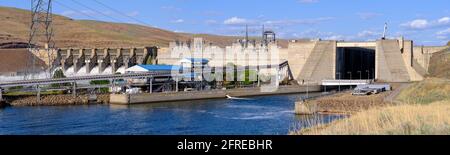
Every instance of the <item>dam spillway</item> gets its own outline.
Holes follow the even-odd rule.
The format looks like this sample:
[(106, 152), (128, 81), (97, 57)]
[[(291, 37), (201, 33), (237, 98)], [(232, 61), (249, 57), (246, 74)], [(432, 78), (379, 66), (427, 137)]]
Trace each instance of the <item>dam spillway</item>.
[(69, 76), (87, 75), (104, 74), (114, 74), (118, 72), (123, 73), (125, 69), (134, 65), (150, 63), (155, 64), (157, 56), (157, 47), (144, 47), (140, 48), (76, 48), (78, 49), (68, 48), (58, 49), (57, 54), (58, 54), (56, 62), (57, 62), (59, 67)]

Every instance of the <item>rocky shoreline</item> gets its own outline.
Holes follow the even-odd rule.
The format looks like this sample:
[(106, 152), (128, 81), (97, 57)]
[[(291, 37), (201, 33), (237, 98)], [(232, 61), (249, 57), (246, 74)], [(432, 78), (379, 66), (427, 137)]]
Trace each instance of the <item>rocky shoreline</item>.
[(9, 105), (14, 106), (54, 106), (75, 105), (79, 105), (98, 104), (109, 104), (109, 94), (104, 94), (98, 95), (97, 94), (95, 98), (88, 99), (91, 97), (88, 95), (80, 95), (76, 97), (73, 96), (69, 94), (67, 94), (62, 95), (50, 95), (42, 96), (40, 101), (37, 100), (36, 96), (32, 96), (22, 97), (9, 101)]

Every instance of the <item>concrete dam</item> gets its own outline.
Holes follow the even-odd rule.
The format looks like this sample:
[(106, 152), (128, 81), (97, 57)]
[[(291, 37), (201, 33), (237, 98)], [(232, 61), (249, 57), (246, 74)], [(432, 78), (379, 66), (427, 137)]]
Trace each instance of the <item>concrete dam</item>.
[(117, 72), (123, 73), (125, 69), (137, 64), (142, 64), (147, 63), (156, 64), (157, 52), (157, 47), (143, 47), (141, 48), (87, 48), (71, 49), (73, 48), (65, 49), (58, 49), (57, 54), (58, 55), (55, 61), (60, 68), (68, 75), (84, 75), (107, 74), (113, 74)]
[[(428, 72), (428, 66), (432, 53), (448, 48), (447, 46), (439, 47), (414, 47), (412, 40), (396, 39), (391, 39), (387, 40), (382, 40), (363, 42), (351, 42), (331, 40), (294, 40), (290, 41), (287, 48), (281, 48), (274, 43), (266, 47), (267, 49), (278, 48), (280, 62), (288, 61), (293, 77), (299, 84), (310, 83), (319, 83), (323, 80), (375, 79), (376, 81), (389, 82), (398, 82), (421, 81)], [(119, 72), (123, 73), (125, 69), (137, 64), (164, 64), (179, 65), (181, 58), (171, 58), (172, 49), (181, 48), (193, 51), (202, 51), (200, 57), (210, 60), (209, 65), (215, 66), (225, 64), (230, 61), (236, 64), (251, 64), (256, 61), (250, 56), (245, 56), (252, 52), (263, 52), (255, 46), (244, 47), (239, 44), (234, 44), (224, 48), (216, 46), (212, 44), (204, 44), (201, 46), (187, 46), (183, 44), (177, 45), (173, 44), (168, 48), (147, 47), (137, 48), (68, 48), (58, 49), (56, 53), (55, 64), (63, 70), (67, 76), (91, 75), (100, 74), (113, 74)], [(239, 51), (235, 53), (236, 56), (229, 60), (225, 57), (219, 61), (206, 56), (212, 56), (217, 49), (238, 49)]]
[(398, 40), (379, 40), (371, 42), (364, 42), (318, 41), (292, 41), (287, 49), (282, 50), (285, 54), (291, 66), (293, 74), (297, 81), (302, 82), (306, 81), (319, 82), (323, 80), (347, 79), (374, 79), (378, 81), (389, 82), (398, 82), (421, 81), (427, 73), (427, 64), (418, 62), (428, 58), (427, 54), (414, 49), (413, 45), (413, 41), (400, 39)]

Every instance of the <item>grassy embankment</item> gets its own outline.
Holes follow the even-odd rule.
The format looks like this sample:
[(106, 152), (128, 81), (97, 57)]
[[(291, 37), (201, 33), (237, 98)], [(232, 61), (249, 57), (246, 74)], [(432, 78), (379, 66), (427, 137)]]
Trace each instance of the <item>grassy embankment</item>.
[(400, 101), (403, 104), (374, 108), (364, 111), (359, 112), (346, 119), (340, 120), (327, 125), (318, 125), (314, 127), (292, 132), (289, 134), (314, 135), (407, 135), (416, 134), (420, 135), (424, 134), (428, 135), (439, 134), (450, 134), (450, 81), (443, 79), (428, 79), (414, 84), (404, 90), (397, 96), (396, 100)]

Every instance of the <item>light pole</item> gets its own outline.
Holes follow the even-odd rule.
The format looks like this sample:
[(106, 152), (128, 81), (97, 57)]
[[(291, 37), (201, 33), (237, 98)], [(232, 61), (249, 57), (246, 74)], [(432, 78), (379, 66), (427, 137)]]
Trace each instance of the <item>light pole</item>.
[(308, 80), (306, 80), (307, 91), (306, 92), (306, 99), (310, 98), (309, 97), (309, 89)]
[(356, 71), (358, 72), (360, 76), (360, 80), (362, 80), (362, 76), (361, 71)]
[(367, 79), (370, 79), (370, 74), (369, 70), (366, 70), (367, 74)]
[(337, 74), (339, 78), (338, 79), (339, 83), (338, 86), (338, 90), (340, 93), (340, 87), (341, 73), (339, 72), (337, 73), (335, 74)]
[[(346, 73), (350, 74), (350, 80), (352, 80), (352, 72), (348, 72)], [(352, 85), (350, 84), (351, 89), (352, 89)]]

